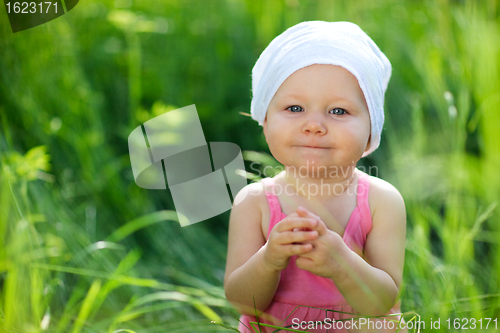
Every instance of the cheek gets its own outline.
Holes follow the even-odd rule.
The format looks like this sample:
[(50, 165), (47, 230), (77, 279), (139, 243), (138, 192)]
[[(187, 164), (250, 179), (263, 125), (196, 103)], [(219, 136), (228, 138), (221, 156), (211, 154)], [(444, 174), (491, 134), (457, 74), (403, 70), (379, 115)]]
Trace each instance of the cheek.
[(370, 124), (360, 120), (352, 124), (352, 126), (345, 126), (346, 133), (345, 131), (343, 138), (352, 142), (356, 142), (356, 145), (360, 145), (358, 147), (364, 151), (368, 142), (370, 135)]
[(269, 131), (266, 139), (267, 139), (269, 149), (271, 153), (276, 160), (282, 164), (285, 164), (285, 160), (287, 155), (286, 150), (286, 143), (284, 142), (283, 135), (279, 132)]
[(279, 136), (278, 136), (273, 133), (269, 134), (268, 133), (267, 140), (268, 146), (272, 154), (278, 153), (280, 145), (280, 140)]
[(360, 137), (366, 137), (366, 141), (370, 135), (370, 131), (371, 127), (370, 119), (368, 115), (365, 116), (357, 120), (358, 124), (357, 125), (359, 132)]

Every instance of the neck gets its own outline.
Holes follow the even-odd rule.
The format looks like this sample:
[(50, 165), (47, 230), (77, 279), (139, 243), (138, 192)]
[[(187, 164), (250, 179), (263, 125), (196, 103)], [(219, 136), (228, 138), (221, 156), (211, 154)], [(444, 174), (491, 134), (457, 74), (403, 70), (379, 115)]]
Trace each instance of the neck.
[(357, 169), (356, 169), (355, 165), (348, 167), (340, 172), (331, 173), (330, 175), (323, 175), (323, 177), (310, 177), (299, 172), (295, 172), (297, 169), (286, 167), (283, 176), (287, 184), (294, 189), (297, 194), (308, 199), (314, 197), (321, 200), (322, 198), (327, 199), (333, 196), (340, 196), (349, 190), (356, 178)]

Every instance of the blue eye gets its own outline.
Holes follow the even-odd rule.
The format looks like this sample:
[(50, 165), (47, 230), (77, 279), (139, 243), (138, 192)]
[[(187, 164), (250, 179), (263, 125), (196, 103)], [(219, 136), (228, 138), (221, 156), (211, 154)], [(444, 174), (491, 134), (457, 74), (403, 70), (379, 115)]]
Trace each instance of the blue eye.
[(347, 113), (346, 110), (345, 110), (341, 108), (335, 108), (329, 111), (330, 114), (338, 115), (342, 115)]
[(292, 111), (290, 112), (299, 112), (303, 111), (303, 108), (297, 105), (292, 105), (294, 106), (291, 106), (285, 109)]

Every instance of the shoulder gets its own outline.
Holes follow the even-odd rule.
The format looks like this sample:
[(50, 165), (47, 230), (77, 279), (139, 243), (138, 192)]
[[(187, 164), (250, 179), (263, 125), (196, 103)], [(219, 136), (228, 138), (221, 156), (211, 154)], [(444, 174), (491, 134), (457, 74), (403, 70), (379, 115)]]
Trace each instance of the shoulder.
[(382, 179), (372, 176), (368, 176), (369, 189), (369, 193), (368, 197), (370, 208), (371, 206), (372, 215), (376, 214), (378, 210), (385, 209), (399, 209), (405, 210), (404, 200), (402, 196), (398, 190), (394, 186), (388, 182)]
[(251, 207), (259, 206), (266, 202), (265, 187), (263, 183), (259, 181), (260, 182), (255, 182), (247, 185), (239, 191), (234, 199), (233, 205), (232, 209), (248, 206), (253, 206)]
[(376, 177), (368, 176), (369, 188), (368, 200), (372, 216), (372, 228), (370, 232), (367, 236), (364, 252), (364, 258), (369, 264), (386, 272), (392, 277), (398, 287), (401, 284), (404, 261), (406, 230), (406, 214), (404, 201), (399, 191), (392, 185), (386, 181)]
[(234, 201), (230, 216), (228, 239), (228, 248), (226, 266), (225, 282), (231, 273), (246, 262), (250, 258), (264, 245), (266, 240), (262, 231), (262, 222), (266, 215), (265, 205), (267, 201), (263, 184), (259, 182), (247, 185), (236, 195)]
[(266, 195), (266, 188), (262, 182), (256, 182), (247, 185), (235, 196), (231, 213), (230, 224), (246, 223), (248, 228), (248, 222), (254, 224), (258, 224), (259, 228), (261, 228), (262, 222), (269, 219), (269, 210)]

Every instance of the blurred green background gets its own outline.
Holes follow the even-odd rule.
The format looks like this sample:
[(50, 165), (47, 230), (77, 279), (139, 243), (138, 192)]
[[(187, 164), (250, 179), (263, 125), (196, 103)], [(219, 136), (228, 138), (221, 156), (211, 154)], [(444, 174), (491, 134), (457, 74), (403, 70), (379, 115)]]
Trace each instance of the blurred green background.
[[(9, 332), (214, 332), (228, 329), (211, 321), (237, 326), (237, 314), (225, 301), (222, 287), (227, 243), (228, 213), (185, 228), (179, 227), (169, 191), (143, 190), (134, 183), (126, 138), (135, 127), (163, 112), (196, 103), (207, 141), (224, 141), (238, 143), (247, 159), (267, 165), (269, 152), (259, 125), (239, 112), (250, 112), (251, 70), (260, 53), (274, 37), (292, 25), (305, 20), (353, 21), (369, 34), (393, 63), (393, 73), (386, 97), (386, 120), (380, 148), (359, 164), (377, 166), (378, 176), (394, 184), (406, 199), (408, 231), (402, 310), (418, 312), (430, 332), (429, 321), (440, 318), (442, 332), (472, 328), (472, 324), (459, 318), (498, 318), (500, 314), (500, 172), (500, 5), (497, 0), (471, 1), (375, 1), (237, 0), (83, 1), (61, 18), (13, 35), (4, 9), (0, 15), (0, 329)], [(493, 321), (487, 330), (495, 331)]]

